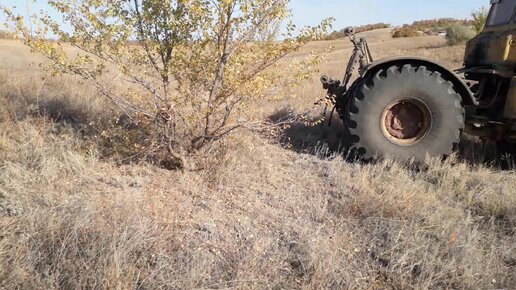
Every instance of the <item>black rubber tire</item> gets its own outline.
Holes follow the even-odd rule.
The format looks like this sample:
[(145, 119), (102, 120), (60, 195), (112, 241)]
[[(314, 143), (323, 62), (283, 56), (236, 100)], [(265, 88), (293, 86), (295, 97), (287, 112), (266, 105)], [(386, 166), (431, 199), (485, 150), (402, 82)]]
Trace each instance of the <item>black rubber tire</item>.
[[(352, 151), (363, 159), (367, 160), (390, 156), (398, 160), (409, 160), (424, 161), (427, 156), (446, 156), (451, 154), (460, 141), (461, 134), (464, 128), (465, 114), (461, 97), (453, 88), (453, 84), (443, 79), (440, 73), (436, 71), (430, 71), (424, 66), (416, 67), (408, 64), (401, 66), (392, 66), (385, 70), (380, 70), (363, 81), (350, 101), (346, 117), (353, 144)], [(426, 135), (412, 145), (400, 145), (390, 141), (382, 132), (381, 121), (384, 110), (392, 103), (410, 96), (425, 104), (431, 116), (431, 124)]]

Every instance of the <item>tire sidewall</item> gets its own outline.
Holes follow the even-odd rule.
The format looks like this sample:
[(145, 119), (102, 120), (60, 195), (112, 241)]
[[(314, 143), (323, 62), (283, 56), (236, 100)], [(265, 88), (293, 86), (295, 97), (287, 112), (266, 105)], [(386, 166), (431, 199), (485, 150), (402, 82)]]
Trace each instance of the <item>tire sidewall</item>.
[[(373, 84), (363, 83), (357, 91), (357, 97), (352, 100), (352, 108), (357, 112), (349, 117), (355, 124), (355, 128), (350, 130), (358, 135), (358, 145), (366, 150), (366, 155), (371, 158), (387, 155), (391, 155), (396, 158), (408, 159), (413, 158), (420, 160), (425, 159), (427, 154), (432, 155), (445, 155), (452, 151), (455, 143), (459, 140), (461, 132), (464, 126), (464, 110), (461, 104), (460, 96), (454, 91), (451, 83), (444, 81), (437, 72), (428, 72), (424, 67), (417, 68), (404, 66), (402, 70), (390, 68), (385, 76), (376, 75), (373, 80)], [(381, 128), (382, 118), (385, 109), (389, 106), (404, 99), (415, 99), (422, 103), (428, 108), (431, 118), (430, 127), (425, 135), (412, 145), (404, 146), (397, 144), (387, 138)]]

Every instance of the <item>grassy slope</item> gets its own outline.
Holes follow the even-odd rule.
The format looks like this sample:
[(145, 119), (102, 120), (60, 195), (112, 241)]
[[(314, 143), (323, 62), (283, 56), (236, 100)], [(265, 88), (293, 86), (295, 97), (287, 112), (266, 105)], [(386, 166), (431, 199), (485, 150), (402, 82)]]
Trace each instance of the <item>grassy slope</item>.
[[(96, 149), (83, 143), (78, 132), (68, 127), (31, 114), (35, 102), (55, 118), (71, 122), (86, 122), (103, 112), (104, 102), (72, 78), (42, 81), (39, 73), (27, 67), (32, 58), (25, 50), (11, 42), (1, 41), (0, 46), (2, 65), (0, 72), (0, 287), (8, 289), (61, 288), (71, 289), (80, 287), (133, 289), (180, 288), (359, 288), (509, 288), (516, 283), (516, 238), (514, 232), (516, 221), (516, 176), (513, 171), (501, 171), (476, 163), (469, 165), (454, 159), (445, 162), (429, 161), (429, 170), (417, 171), (389, 161), (371, 165), (345, 163), (339, 158), (320, 158), (315, 155), (304, 154), (267, 142), (257, 136), (241, 133), (230, 140), (217, 165), (205, 171), (180, 174), (142, 165), (117, 166), (99, 159)], [(461, 47), (439, 47), (445, 41), (434, 37), (391, 40), (382, 32), (369, 33), (376, 57), (400, 54), (417, 54), (440, 60), (452, 67), (460, 65)], [(336, 129), (299, 127), (287, 131), (295, 149), (313, 152), (318, 140), (336, 140)], [(298, 92), (300, 97), (279, 102), (256, 110), (257, 116), (266, 117), (285, 104), (300, 112), (321, 93), (315, 77)], [(340, 77), (350, 47), (345, 41), (332, 42), (336, 48), (320, 70)], [(326, 43), (316, 43), (306, 50), (321, 48)]]

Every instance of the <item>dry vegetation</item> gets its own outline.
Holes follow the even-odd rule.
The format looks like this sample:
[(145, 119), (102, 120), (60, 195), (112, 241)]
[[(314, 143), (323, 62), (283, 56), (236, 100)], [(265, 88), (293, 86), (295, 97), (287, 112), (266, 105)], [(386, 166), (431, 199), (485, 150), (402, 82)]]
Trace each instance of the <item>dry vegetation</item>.
[[(454, 25), (464, 27), (470, 27), (474, 26), (475, 28), (478, 26), (483, 28), (483, 23), (485, 23), (485, 17), (481, 19), (480, 16), (487, 14), (487, 12), (481, 9), (472, 13), (474, 20), (462, 20), (451, 18), (445, 18), (426, 20), (416, 21), (411, 24), (406, 24), (401, 27), (394, 30), (393, 37), (397, 38), (400, 37), (412, 37), (416, 36), (420, 33), (427, 35), (435, 35), (442, 31), (444, 31), (449, 27)], [(478, 29), (477, 32), (481, 32)]]
[[(347, 163), (327, 150), (339, 145), (339, 123), (335, 121), (332, 128), (296, 125), (286, 129), (281, 143), (243, 131), (227, 140), (223, 152), (213, 152), (213, 160), (205, 170), (185, 173), (167, 171), (144, 164), (116, 164), (103, 156), (101, 146), (92, 142), (85, 132), (91, 122), (111, 115), (108, 105), (98, 98), (96, 93), (73, 78), (41, 79), (46, 74), (30, 64), (40, 62), (14, 41), (0, 41), (0, 289), (169, 289), (192, 288), (281, 289), (425, 289), (508, 289), (516, 285), (516, 174), (482, 162), (483, 147), (470, 143), (461, 156), (442, 162), (430, 159), (424, 171), (386, 160), (375, 164)], [(436, 59), (451, 67), (460, 66), (463, 47), (448, 47), (440, 36), (391, 40), (390, 30), (379, 30), (368, 33), (375, 59), (391, 55), (418, 55)], [(322, 92), (316, 76), (296, 92), (297, 97), (260, 105), (253, 109), (258, 118), (280, 117), (287, 112), (302, 113), (309, 109)], [(334, 41), (335, 49), (320, 68), (322, 72), (337, 76), (342, 75), (344, 63), (351, 50), (347, 41)], [(318, 42), (307, 47), (305, 52), (324, 49), (328, 42)]]

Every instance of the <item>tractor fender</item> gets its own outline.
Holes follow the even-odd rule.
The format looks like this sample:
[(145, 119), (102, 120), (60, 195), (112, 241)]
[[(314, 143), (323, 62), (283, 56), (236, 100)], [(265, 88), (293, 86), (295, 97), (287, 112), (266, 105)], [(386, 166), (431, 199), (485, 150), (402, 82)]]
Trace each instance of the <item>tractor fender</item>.
[(364, 79), (382, 69), (386, 69), (392, 66), (402, 66), (408, 64), (415, 66), (425, 66), (427, 69), (440, 72), (444, 80), (452, 82), (455, 91), (461, 95), (464, 105), (471, 105), (475, 104), (475, 100), (473, 94), (464, 80), (455, 72), (445, 66), (428, 59), (420, 57), (394, 57), (390, 58), (387, 58), (376, 61), (368, 65), (361, 73), (361, 77)]

